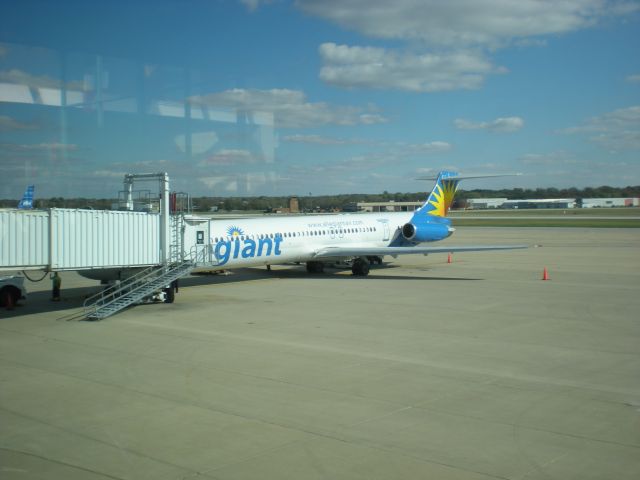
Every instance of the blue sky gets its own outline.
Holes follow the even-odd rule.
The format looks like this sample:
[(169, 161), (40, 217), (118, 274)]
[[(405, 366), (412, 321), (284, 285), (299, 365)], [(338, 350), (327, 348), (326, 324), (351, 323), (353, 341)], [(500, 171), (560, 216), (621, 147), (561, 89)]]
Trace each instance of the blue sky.
[(20, 2), (4, 2), (0, 22), (0, 160), (6, 176), (0, 184), (0, 198), (19, 197), (27, 183), (36, 183), (36, 196), (114, 197), (121, 188), (123, 173), (168, 171), (175, 189), (198, 195), (274, 195), (427, 190), (430, 186), (414, 179), (445, 168), (471, 173), (522, 172), (524, 176), (471, 182), (465, 188), (625, 186), (640, 185), (640, 1), (568, 0), (562, 2), (525, 0), (420, 0), (176, 1), (98, 2), (25, 0)]

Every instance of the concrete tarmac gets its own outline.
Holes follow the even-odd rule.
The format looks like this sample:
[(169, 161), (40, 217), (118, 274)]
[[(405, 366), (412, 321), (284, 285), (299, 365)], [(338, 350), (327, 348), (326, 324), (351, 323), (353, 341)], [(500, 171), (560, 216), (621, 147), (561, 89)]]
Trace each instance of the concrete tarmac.
[[(50, 281), (27, 285), (31, 293), (26, 305), (0, 313), (0, 479), (12, 479), (441, 479), (640, 479), (640, 233), (637, 229), (523, 228), (459, 228), (447, 242), (454, 244), (524, 243), (541, 246), (516, 251), (454, 254), (450, 265), (445, 255), (399, 257), (364, 278), (352, 277), (349, 271), (331, 270), (322, 275), (308, 275), (301, 266), (241, 270), (227, 276), (193, 276), (183, 280), (175, 303), (139, 305), (98, 323), (71, 319), (85, 296), (97, 290), (96, 284), (73, 273), (63, 274), (62, 302), (49, 302)], [(546, 266), (550, 280), (540, 280)]]

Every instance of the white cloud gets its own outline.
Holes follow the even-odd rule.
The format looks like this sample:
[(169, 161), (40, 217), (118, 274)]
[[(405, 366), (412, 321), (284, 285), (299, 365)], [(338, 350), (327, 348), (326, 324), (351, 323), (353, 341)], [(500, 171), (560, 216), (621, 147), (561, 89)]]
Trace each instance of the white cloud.
[(439, 141), (433, 141), (420, 144), (413, 144), (401, 145), (401, 151), (405, 154), (409, 155), (418, 154), (423, 154), (440, 153), (448, 151), (453, 148), (451, 144), (447, 142)]
[(474, 122), (463, 119), (456, 119), (454, 122), (456, 128), (463, 130), (484, 130), (499, 133), (511, 133), (520, 130), (524, 125), (524, 120), (519, 117), (515, 116), (513, 117), (504, 117), (498, 118), (490, 122)]
[(314, 144), (321, 145), (346, 145), (350, 144), (361, 143), (360, 141), (354, 140), (345, 139), (328, 137), (319, 135), (302, 135), (298, 134), (296, 135), (291, 135), (283, 137), (282, 139), (284, 142), (295, 143)]
[[(364, 145), (384, 149), (376, 153), (367, 154), (366, 157), (370, 159), (375, 157), (377, 163), (381, 163), (397, 161), (408, 156), (441, 153), (451, 150), (453, 147), (450, 143), (442, 141), (436, 141), (413, 144), (403, 143), (394, 143), (382, 142), (357, 138), (336, 138), (317, 135), (302, 135), (298, 134), (283, 137), (283, 141), (291, 143), (299, 143), (323, 145)], [(355, 159), (361, 159), (362, 155), (357, 157), (353, 157), (346, 163), (353, 163)]]
[(94, 177), (111, 179), (112, 178), (123, 179), (125, 174), (129, 172), (124, 171), (101, 170), (97, 170), (88, 173)]
[(504, 69), (495, 66), (477, 51), (461, 51), (443, 54), (416, 54), (372, 47), (363, 47), (323, 43), (318, 50), (324, 63), (320, 71), (320, 78), (327, 83), (348, 88), (352, 87), (402, 90), (416, 92), (425, 92), (448, 91), (459, 89), (476, 89), (481, 87), (486, 76), (490, 74), (504, 73)]
[[(195, 132), (191, 134), (191, 152), (196, 155), (202, 154), (210, 150), (218, 143), (219, 139), (217, 133), (213, 131), (208, 132)], [(185, 134), (179, 134), (173, 140), (181, 152), (186, 152), (187, 138)]]
[(423, 176), (428, 175), (437, 175), (438, 171), (437, 169), (430, 167), (420, 167), (416, 169), (415, 169), (413, 173), (413, 175)]
[(511, 46), (545, 46), (547, 40), (542, 37), (567, 33), (590, 27), (607, 18), (625, 15), (640, 9), (640, 4), (629, 0), (564, 0), (560, 2), (535, 0), (459, 0), (452, 2), (437, 0), (297, 0), (296, 5), (306, 13), (320, 17), (369, 37), (395, 40), (406, 43), (392, 50), (373, 47), (340, 45), (325, 43), (320, 46), (320, 54), (324, 63), (319, 77), (328, 84), (349, 88), (394, 89), (415, 92), (430, 92), (479, 89), (488, 75), (507, 72), (506, 68), (495, 66), (486, 54), (496, 49)]
[(256, 163), (258, 159), (248, 150), (236, 149), (224, 149), (197, 163), (201, 167), (214, 165), (217, 166), (234, 166), (246, 164)]
[(639, 9), (638, 3), (627, 0), (565, 0), (561, 2), (533, 0), (460, 0), (453, 2), (437, 0), (323, 0), (297, 0), (296, 5), (307, 13), (327, 19), (344, 27), (372, 37), (416, 41), (421, 41), (430, 46), (453, 48), (476, 46), (495, 48), (519, 39), (570, 32), (596, 25), (603, 18), (628, 14)]
[(366, 125), (370, 125), (384, 123), (388, 121), (383, 115), (375, 113), (364, 113), (359, 115), (359, 123)]
[(341, 175), (352, 174), (358, 176), (371, 174), (373, 168), (391, 167), (396, 171), (402, 165), (410, 163), (412, 157), (445, 153), (452, 149), (452, 145), (442, 141), (435, 141), (416, 144), (401, 143), (390, 145), (379, 145), (389, 147), (383, 149), (356, 155), (337, 161), (312, 165), (305, 165), (304, 167), (290, 166), (290, 172), (297, 172), (307, 175), (311, 174), (316, 175), (327, 176), (332, 182), (338, 179)]
[(362, 124), (383, 123), (388, 120), (377, 112), (375, 107), (370, 105), (365, 108), (350, 106), (336, 106), (322, 102), (312, 103), (308, 102), (303, 92), (289, 89), (255, 90), (247, 89), (233, 89), (222, 92), (191, 98), (191, 103), (217, 107), (232, 108), (249, 115), (259, 115), (272, 114), (274, 126), (281, 128), (301, 128), (325, 125), (355, 125)]
[[(28, 86), (34, 88), (49, 88), (53, 89), (60, 88), (61, 82), (57, 79), (44, 75), (35, 75), (16, 68), (8, 70), (0, 71), (0, 82)], [(81, 82), (75, 81), (70, 81), (65, 85), (69, 89), (81, 90), (82, 86)]]
[(626, 81), (630, 83), (640, 83), (640, 74), (633, 74), (635, 75), (630, 75), (626, 77)]
[(197, 181), (206, 186), (207, 189), (215, 191), (218, 194), (227, 193), (237, 193), (238, 189), (238, 181), (228, 176), (215, 176), (211, 177), (199, 177)]
[(593, 117), (585, 121), (581, 126), (573, 127), (563, 130), (559, 133), (572, 134), (588, 134), (590, 140), (604, 147), (614, 151), (623, 150), (635, 150), (640, 149), (640, 106), (633, 106), (625, 108), (618, 109), (600, 116)]
[(239, 0), (240, 2), (241, 3), (245, 5), (250, 12), (252, 12), (256, 11), (261, 4), (268, 4), (273, 3), (273, 0)]
[(535, 166), (536, 165), (542, 166), (565, 165), (575, 165), (579, 163), (577, 159), (571, 153), (561, 151), (542, 154), (537, 154), (533, 153), (524, 155), (520, 159), (523, 164)]
[(0, 150), (19, 152), (48, 152), (71, 151), (78, 151), (78, 145), (74, 144), (65, 144), (52, 142), (54, 143), (26, 144), (0, 144)]

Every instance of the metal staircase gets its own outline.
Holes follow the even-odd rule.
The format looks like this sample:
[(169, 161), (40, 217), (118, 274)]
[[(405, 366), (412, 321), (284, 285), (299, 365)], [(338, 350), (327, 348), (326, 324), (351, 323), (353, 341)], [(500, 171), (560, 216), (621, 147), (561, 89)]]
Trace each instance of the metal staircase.
[(183, 262), (160, 266), (152, 266), (125, 280), (104, 290), (84, 301), (84, 316), (89, 320), (98, 320), (106, 318), (131, 305), (151, 296), (156, 292), (171, 284), (175, 280), (190, 273), (196, 265), (195, 261), (188, 260)]
[[(85, 318), (89, 320), (98, 320), (106, 318), (134, 304), (149, 298), (171, 285), (177, 279), (187, 275), (196, 267), (218, 265), (214, 245), (206, 244), (193, 246), (189, 252), (183, 251), (185, 222), (183, 214), (171, 215), (170, 222), (170, 237), (167, 248), (168, 257), (166, 263), (149, 267), (130, 277), (105, 289), (99, 293), (87, 299), (83, 306)], [(171, 296), (171, 302), (174, 292), (170, 292)]]

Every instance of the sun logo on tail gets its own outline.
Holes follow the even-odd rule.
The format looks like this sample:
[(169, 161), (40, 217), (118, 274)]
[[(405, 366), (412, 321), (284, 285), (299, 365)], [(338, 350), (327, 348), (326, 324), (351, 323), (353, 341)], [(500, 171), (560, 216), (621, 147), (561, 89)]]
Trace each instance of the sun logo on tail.
[(436, 185), (429, 198), (426, 213), (436, 216), (442, 217), (446, 216), (453, 202), (455, 194), (457, 188), (458, 180), (454, 179), (441, 179)]

